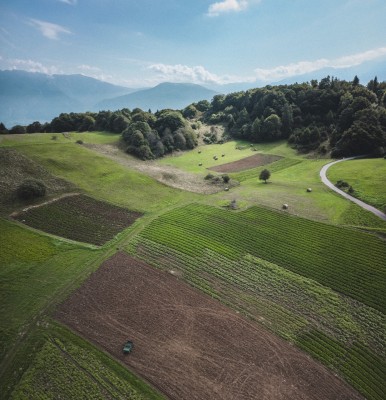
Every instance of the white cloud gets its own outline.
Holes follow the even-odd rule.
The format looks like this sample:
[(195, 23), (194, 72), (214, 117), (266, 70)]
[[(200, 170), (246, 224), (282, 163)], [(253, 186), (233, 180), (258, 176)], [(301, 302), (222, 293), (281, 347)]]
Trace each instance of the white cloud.
[(186, 82), (200, 84), (215, 84), (220, 85), (228, 83), (243, 82), (254, 80), (254, 78), (249, 78), (227, 75), (220, 76), (207, 70), (202, 66), (194, 66), (192, 67), (180, 64), (174, 65), (169, 65), (160, 63), (156, 64), (152, 64), (146, 68), (159, 74), (157, 79), (152, 79), (153, 82), (156, 81), (160, 82), (165, 81), (180, 83), (184, 83)]
[(175, 65), (168, 65), (159, 63), (151, 65), (147, 68), (161, 75), (163, 79), (170, 80), (174, 82), (191, 82), (196, 83), (209, 82), (213, 83), (218, 81), (221, 78), (216, 75), (211, 73), (201, 66), (197, 66), (191, 67), (179, 64)]
[(230, 12), (238, 12), (244, 10), (248, 7), (248, 1), (246, 0), (222, 0), (224, 1), (216, 2), (214, 3), (209, 6), (208, 10), (207, 15), (211, 17), (219, 16), (221, 13)]
[(297, 63), (292, 63), (287, 65), (279, 66), (268, 69), (263, 69), (259, 68), (255, 69), (256, 78), (265, 81), (272, 81), (304, 74), (320, 70), (324, 68), (344, 69), (359, 65), (367, 61), (370, 61), (386, 55), (386, 47), (382, 47), (380, 48), (374, 49), (360, 53), (329, 60), (324, 58), (312, 61), (301, 61)]
[(61, 73), (61, 72), (57, 67), (53, 66), (46, 66), (39, 62), (34, 61), (29, 59), (28, 60), (20, 59), (10, 59), (8, 60), (0, 60), (5, 62), (2, 63), (6, 69), (17, 70), (24, 70), (30, 72), (37, 72), (51, 75)]
[(59, 34), (63, 33), (70, 34), (72, 32), (62, 26), (48, 22), (35, 19), (30, 19), (30, 24), (34, 27), (38, 29), (43, 35), (44, 36), (50, 39), (55, 40), (59, 38)]

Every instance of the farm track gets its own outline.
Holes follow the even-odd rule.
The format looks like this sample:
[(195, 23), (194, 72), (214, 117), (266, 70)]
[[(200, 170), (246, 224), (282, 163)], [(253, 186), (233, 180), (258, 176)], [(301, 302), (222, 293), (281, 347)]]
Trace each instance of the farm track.
[(386, 214), (382, 212), (374, 207), (358, 199), (339, 189), (328, 179), (326, 174), (328, 169), (333, 165), (340, 162), (352, 160), (359, 158), (363, 158), (365, 156), (359, 156), (353, 157), (346, 158), (332, 162), (327, 164), (321, 169), (320, 174), (321, 179), (324, 184), (337, 193), (349, 200), (355, 203), (367, 211), (372, 213), (381, 219), (386, 221)]
[(153, 178), (163, 184), (174, 188), (202, 194), (212, 194), (223, 190), (223, 185), (215, 185), (204, 180), (202, 176), (186, 172), (174, 167), (158, 164), (154, 161), (138, 161), (129, 156), (116, 146), (112, 145), (106, 145), (86, 144), (85, 147), (106, 157), (128, 168), (136, 170)]

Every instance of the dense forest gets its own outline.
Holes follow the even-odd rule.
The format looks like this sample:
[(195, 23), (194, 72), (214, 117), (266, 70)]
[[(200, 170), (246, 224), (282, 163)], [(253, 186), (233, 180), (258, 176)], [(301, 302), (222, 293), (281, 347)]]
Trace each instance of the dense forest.
[(43, 124), (35, 122), (25, 127), (18, 124), (8, 131), (4, 125), (0, 123), (0, 133), (22, 133), (102, 130), (120, 133), (129, 153), (133, 154), (142, 159), (153, 159), (174, 151), (194, 148), (198, 144), (195, 129), (199, 120), (209, 124), (222, 124), (225, 128), (225, 139), (230, 138), (246, 139), (255, 142), (266, 142), (286, 139), (293, 146), (303, 152), (316, 151), (323, 154), (330, 153), (332, 157), (338, 157), (363, 154), (383, 155), (386, 150), (386, 82), (378, 82), (376, 77), (365, 86), (360, 83), (357, 76), (350, 82), (328, 76), (320, 80), (299, 84), (271, 86), (223, 95), (215, 95), (211, 102), (204, 100), (190, 105), (181, 111), (173, 110), (150, 111), (124, 109), (117, 111), (101, 111), (97, 113), (63, 113), (48, 123)]

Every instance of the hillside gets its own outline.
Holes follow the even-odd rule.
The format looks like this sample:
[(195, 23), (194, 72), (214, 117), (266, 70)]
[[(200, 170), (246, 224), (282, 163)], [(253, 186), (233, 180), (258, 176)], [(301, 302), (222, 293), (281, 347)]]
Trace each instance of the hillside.
[[(159, 160), (141, 161), (119, 149), (119, 136), (105, 132), (76, 132), (64, 135), (37, 134), (3, 135), (0, 140), (6, 174), (16, 183), (26, 176), (49, 182), (50, 177), (70, 182), (77, 187), (72, 196), (49, 202), (42, 199), (31, 208), (10, 202), (0, 220), (2, 249), (0, 253), (2, 306), (0, 318), (0, 389), (6, 398), (85, 398), (91, 393), (94, 398), (130, 398), (147, 399), (160, 398), (132, 373), (142, 377), (167, 397), (224, 399), (227, 393), (240, 400), (250, 399), (256, 391), (264, 391), (269, 399), (356, 399), (383, 400), (386, 367), (385, 306), (386, 271), (385, 222), (325, 188), (319, 177), (320, 168), (330, 159), (313, 159), (298, 153), (284, 142), (253, 144), (241, 140), (209, 145), (201, 144), (194, 151), (180, 151)], [(191, 178), (197, 184), (218, 186), (216, 191), (188, 191)], [(266, 167), (273, 173), (267, 184), (258, 181), (259, 171)], [(122, 355), (122, 344), (131, 339), (136, 346), (130, 355)], [(216, 170), (229, 172), (231, 185), (226, 187)], [(185, 186), (175, 185), (178, 171), (184, 172)], [(375, 168), (379, 159), (368, 159), (367, 164)], [(206, 180), (209, 170), (215, 175), (212, 181)], [(352, 161), (351, 171), (363, 164)], [(177, 115), (160, 112), (158, 116), (168, 117)], [(141, 117), (153, 118), (151, 113), (142, 113)], [(290, 204), (287, 210), (282, 209), (283, 202)], [(241, 379), (249, 384), (237, 386)], [(378, 191), (381, 200), (385, 191)]]
[(105, 109), (115, 110), (124, 108), (128, 108), (132, 109), (137, 107), (146, 110), (150, 109), (153, 111), (170, 108), (171, 109), (180, 109), (184, 108), (190, 104), (202, 100), (211, 100), (217, 92), (196, 84), (178, 83), (169, 83), (165, 82), (158, 85), (153, 88), (146, 89), (100, 102), (96, 105), (99, 110), (107, 110)]

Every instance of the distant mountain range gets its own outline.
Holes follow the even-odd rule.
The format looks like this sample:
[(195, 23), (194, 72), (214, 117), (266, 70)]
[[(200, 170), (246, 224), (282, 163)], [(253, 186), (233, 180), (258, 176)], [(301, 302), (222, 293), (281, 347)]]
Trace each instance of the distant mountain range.
[(216, 92), (195, 84), (185, 84), (163, 83), (151, 89), (133, 89), (114, 85), (81, 75), (50, 75), (14, 70), (0, 71), (0, 120), (9, 128), (17, 124), (26, 125), (35, 121), (44, 122), (49, 121), (60, 114), (66, 112), (83, 112), (87, 111), (114, 110), (125, 108), (132, 109), (138, 107), (146, 110), (150, 109), (154, 111), (166, 108), (181, 109), (194, 102), (206, 99), (210, 101)]
[(210, 100), (218, 93), (226, 94), (237, 91), (242, 91), (267, 85), (280, 85), (306, 82), (315, 79), (319, 80), (328, 75), (351, 81), (356, 74), (364, 85), (376, 75), (379, 81), (385, 80), (385, 66), (383, 61), (378, 63), (365, 63), (360, 66), (340, 70), (328, 68), (310, 73), (273, 82), (244, 82), (204, 87), (196, 84), (182, 83), (162, 83), (152, 88), (138, 89), (129, 88), (115, 85), (82, 75), (49, 75), (16, 70), (10, 70), (0, 71), (0, 119), (8, 128), (18, 124), (26, 125), (35, 121), (43, 122), (50, 121), (61, 113), (109, 110), (113, 111), (124, 108), (134, 109), (138, 107), (146, 111), (150, 109), (154, 111), (167, 108), (181, 109), (192, 103), (202, 100)]
[(104, 110), (108, 109), (113, 110), (120, 109), (126, 107), (131, 109), (138, 107), (146, 111), (150, 109), (154, 112), (158, 110), (167, 108), (176, 109), (181, 109), (192, 103), (202, 100), (211, 100), (217, 92), (196, 84), (166, 83), (162, 83), (152, 88), (139, 91), (99, 102), (97, 106), (100, 110)]

